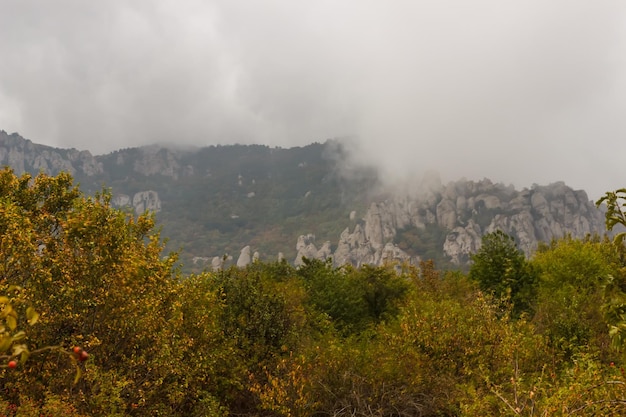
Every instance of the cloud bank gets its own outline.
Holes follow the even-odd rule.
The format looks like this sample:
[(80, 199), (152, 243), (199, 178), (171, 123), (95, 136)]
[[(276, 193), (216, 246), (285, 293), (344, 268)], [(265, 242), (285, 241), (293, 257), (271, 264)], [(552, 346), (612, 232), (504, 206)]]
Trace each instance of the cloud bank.
[(626, 3), (615, 1), (467, 1), (456, 0), (384, 2), (369, 0), (299, 2), (283, 0), (249, 1), (152, 0), (91, 2), (68, 0), (51, 2), (0, 0), (0, 130), (16, 131), (38, 143), (89, 150), (94, 153), (158, 142), (201, 146), (222, 143), (262, 143), (274, 146), (297, 146), (334, 137), (353, 136), (356, 160), (377, 164), (390, 180), (414, 172), (437, 168), (445, 179), (486, 177), (520, 187), (562, 180), (576, 188), (584, 188), (594, 199), (604, 191), (626, 185), (624, 164), (626, 123)]

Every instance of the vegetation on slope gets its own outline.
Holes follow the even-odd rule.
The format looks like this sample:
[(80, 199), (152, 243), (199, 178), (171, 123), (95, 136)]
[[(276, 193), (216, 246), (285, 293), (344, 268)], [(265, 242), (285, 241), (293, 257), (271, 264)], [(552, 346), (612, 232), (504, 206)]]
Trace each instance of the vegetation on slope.
[[(21, 305), (31, 306), (40, 314), (34, 325), (25, 327), (25, 343), (32, 352), (48, 345), (62, 348), (30, 356), (16, 367), (0, 368), (0, 415), (21, 416), (444, 416), (623, 415), (626, 411), (626, 384), (624, 351), (626, 259), (623, 241), (562, 239), (546, 246), (530, 261), (520, 257), (511, 240), (499, 234), (486, 237), (493, 242), (476, 255), (470, 273), (438, 271), (433, 262), (422, 262), (419, 267), (401, 266), (400, 274), (391, 266), (355, 269), (309, 259), (299, 270), (285, 263), (255, 263), (245, 268), (183, 276), (177, 268), (176, 254), (162, 258), (163, 244), (150, 216), (135, 217), (111, 207), (107, 193), (87, 198), (75, 188), (69, 175), (18, 177), (6, 169), (0, 173), (0, 293), (10, 294), (9, 286), (22, 286)], [(90, 351), (89, 359), (79, 364), (83, 376), (75, 383), (75, 365), (64, 356), (77, 344)], [(11, 359), (10, 351), (0, 360)]]
[[(363, 168), (349, 180), (338, 170), (336, 162), (341, 156), (336, 154), (328, 155), (330, 145), (316, 143), (308, 146), (285, 149), (254, 145), (211, 146), (189, 152), (161, 149), (162, 159), (167, 160), (167, 155), (176, 162), (169, 165), (177, 166), (176, 175), (140, 175), (134, 166), (142, 161), (142, 149), (129, 149), (98, 157), (105, 167), (103, 176), (79, 178), (82, 189), (88, 192), (97, 191), (104, 185), (116, 193), (132, 194), (143, 190), (156, 190), (163, 202), (162, 210), (156, 218), (168, 240), (167, 250), (179, 252), (187, 271), (200, 272), (203, 268), (191, 268), (193, 256), (209, 257), (227, 254), (237, 257), (244, 246), (250, 245), (261, 253), (261, 258), (275, 260), (280, 250), (290, 260), (295, 259), (297, 236), (313, 232), (319, 241), (336, 241), (339, 234), (349, 223), (350, 210), (363, 210), (368, 201), (366, 197), (377, 184), (375, 172)], [(341, 149), (335, 145), (333, 153), (341, 153)]]

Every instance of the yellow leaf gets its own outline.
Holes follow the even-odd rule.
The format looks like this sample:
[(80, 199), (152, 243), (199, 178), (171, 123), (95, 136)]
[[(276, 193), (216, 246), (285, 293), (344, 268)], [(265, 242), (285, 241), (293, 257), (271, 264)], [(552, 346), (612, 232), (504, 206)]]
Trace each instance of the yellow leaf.
[(33, 325), (38, 322), (39, 317), (39, 313), (36, 312), (34, 308), (30, 307), (28, 307), (26, 311), (26, 314), (29, 325)]
[(28, 347), (24, 344), (20, 344), (18, 345), (14, 345), (12, 351), (12, 356), (16, 356), (21, 354), (26, 351), (27, 353), (28, 351)]
[(12, 313), (13, 311), (13, 309), (11, 305), (10, 304), (6, 304), (0, 315), (2, 318), (6, 317)]
[(24, 339), (26, 336), (25, 332), (24, 331), (20, 331), (13, 335), (12, 340), (14, 342)]
[(10, 315), (6, 317), (6, 323), (8, 328), (13, 331), (14, 330), (17, 328), (17, 321), (15, 317), (11, 315)]
[(7, 351), (10, 347), (12, 343), (12, 339), (9, 335), (2, 337), (2, 339), (0, 339), (0, 353), (3, 353)]

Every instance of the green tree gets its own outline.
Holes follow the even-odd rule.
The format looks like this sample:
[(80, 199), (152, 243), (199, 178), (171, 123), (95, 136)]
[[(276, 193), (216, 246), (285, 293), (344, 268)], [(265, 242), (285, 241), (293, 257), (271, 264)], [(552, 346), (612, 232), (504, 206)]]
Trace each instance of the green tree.
[(626, 187), (612, 192), (608, 192), (596, 202), (597, 206), (606, 205), (605, 221), (607, 230), (611, 232), (615, 229), (619, 230), (615, 235), (613, 240), (620, 257), (620, 268), (613, 271), (606, 277), (606, 281), (603, 288), (604, 292), (604, 300), (603, 309), (606, 320), (609, 326), (609, 332), (613, 346), (625, 354), (626, 338), (626, 249), (624, 245), (624, 240), (626, 237), (626, 214), (624, 210), (626, 207)]
[(523, 252), (518, 248), (513, 238), (498, 229), (497, 231), (484, 235), (481, 242), (481, 248), (471, 256), (472, 263), (470, 267), (469, 277), (479, 283), (480, 289), (500, 299), (509, 298), (513, 306), (512, 314), (518, 317), (521, 313), (530, 311), (535, 298), (536, 286), (536, 275), (526, 259)]
[(569, 357), (582, 346), (588, 345), (601, 350), (605, 356), (609, 355), (606, 324), (601, 309), (603, 302), (603, 289), (607, 276), (615, 274), (619, 270), (620, 258), (615, 245), (608, 240), (592, 239), (578, 240), (570, 238), (563, 238), (543, 247), (536, 253), (531, 262), (539, 277), (537, 306), (533, 320), (539, 332), (547, 335), (554, 345)]
[(402, 300), (409, 289), (409, 282), (405, 277), (398, 275), (394, 269), (389, 267), (383, 266), (376, 267), (364, 264), (361, 268), (348, 271), (354, 276), (355, 285), (360, 285), (363, 289), (363, 296), (366, 302), (368, 315), (370, 322), (375, 323), (395, 318), (399, 311), (399, 302)]
[[(612, 192), (606, 192), (604, 196), (599, 199), (595, 204), (599, 207), (605, 204), (607, 210), (605, 214), (605, 223), (608, 231), (612, 231), (616, 226), (623, 229), (626, 225), (626, 214), (624, 210), (626, 207), (626, 187)], [(616, 243), (621, 244), (626, 237), (626, 233), (623, 230), (616, 234), (614, 239)]]
[[(305, 304), (306, 295), (301, 278), (297, 276), (293, 267), (284, 262), (270, 263), (256, 262), (243, 269), (234, 267), (224, 270), (203, 275), (198, 282), (208, 286), (216, 295), (219, 306), (216, 316), (225, 345), (221, 348), (210, 343), (211, 338), (207, 338), (204, 344), (196, 348), (226, 352), (221, 355), (231, 359), (224, 362), (228, 373), (219, 380), (223, 387), (219, 396), (229, 407), (230, 412), (237, 415), (256, 415), (258, 406), (271, 403), (265, 387), (273, 381), (277, 383), (276, 373), (281, 373), (281, 361), (298, 351), (300, 346), (307, 343), (318, 331), (312, 324), (311, 316)], [(208, 314), (201, 309), (208, 307), (199, 303), (186, 316)]]
[(358, 285), (353, 273), (347, 268), (337, 268), (332, 266), (332, 260), (323, 261), (303, 258), (304, 264), (297, 270), (297, 274), (302, 278), (308, 295), (307, 301), (317, 310), (327, 315), (337, 330), (346, 335), (363, 330), (367, 326), (368, 320), (368, 306), (365, 296), (365, 287)]
[(390, 319), (397, 315), (399, 303), (406, 293), (409, 287), (409, 283), (405, 278), (398, 275), (394, 269), (388, 266), (381, 266), (377, 267), (365, 265), (360, 268), (355, 268), (351, 266), (334, 267), (330, 259), (324, 261), (304, 258), (304, 265), (297, 270), (297, 274), (302, 277), (308, 296), (307, 300), (315, 309), (328, 316), (335, 327), (342, 335), (356, 334), (384, 320)]

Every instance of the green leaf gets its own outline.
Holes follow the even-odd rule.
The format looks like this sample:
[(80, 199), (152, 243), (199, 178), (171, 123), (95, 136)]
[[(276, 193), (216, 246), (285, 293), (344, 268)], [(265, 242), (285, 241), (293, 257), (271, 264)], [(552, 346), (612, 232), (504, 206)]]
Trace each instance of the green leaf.
[(80, 367), (80, 366), (77, 365), (76, 368), (76, 373), (73, 384), (76, 385), (79, 381), (82, 376), (82, 371)]
[(28, 359), (30, 355), (30, 352), (27, 350), (23, 351), (22, 350), (20, 357), (20, 363), (24, 364)]
[(11, 301), (10, 300), (7, 296), (0, 296), (0, 304), (7, 304)]

